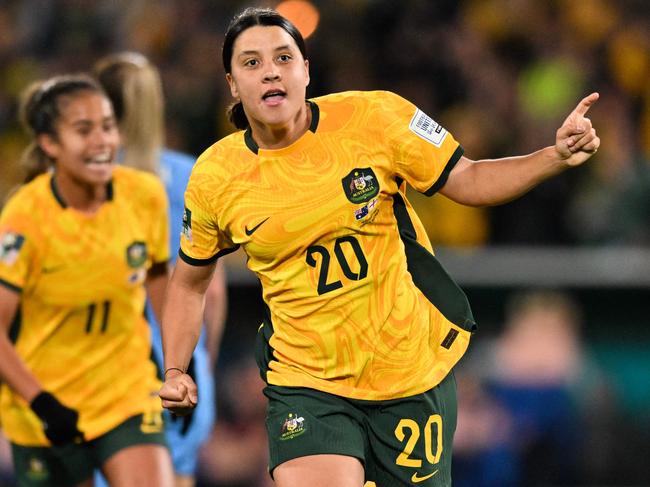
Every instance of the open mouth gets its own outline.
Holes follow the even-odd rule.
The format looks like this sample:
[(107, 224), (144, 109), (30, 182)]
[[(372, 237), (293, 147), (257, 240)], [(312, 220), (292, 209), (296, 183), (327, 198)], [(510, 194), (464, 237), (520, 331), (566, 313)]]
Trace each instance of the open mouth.
[(85, 164), (90, 165), (95, 165), (110, 164), (113, 160), (112, 156), (109, 152), (105, 152), (107, 153), (98, 154), (88, 158), (85, 160)]
[(262, 100), (270, 104), (275, 104), (279, 103), (286, 98), (286, 92), (279, 90), (269, 90), (262, 96)]

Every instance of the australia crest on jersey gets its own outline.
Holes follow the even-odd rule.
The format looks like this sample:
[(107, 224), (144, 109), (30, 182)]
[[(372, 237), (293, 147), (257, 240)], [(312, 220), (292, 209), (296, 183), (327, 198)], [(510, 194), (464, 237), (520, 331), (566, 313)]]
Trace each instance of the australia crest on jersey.
[(379, 192), (379, 183), (376, 176), (371, 168), (355, 168), (346, 176), (342, 180), (342, 184), (344, 192), (349, 201), (356, 204), (368, 201), (375, 197)]
[(126, 253), (127, 263), (129, 267), (133, 268), (137, 268), (143, 266), (147, 260), (147, 250), (146, 243), (139, 241), (135, 241), (127, 247)]

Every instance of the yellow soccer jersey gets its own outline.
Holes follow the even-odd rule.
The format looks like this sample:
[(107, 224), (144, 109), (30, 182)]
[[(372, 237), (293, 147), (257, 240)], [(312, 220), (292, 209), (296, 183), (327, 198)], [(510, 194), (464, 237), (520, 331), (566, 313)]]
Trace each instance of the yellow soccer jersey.
[[(167, 202), (164, 188), (155, 176), (126, 168), (116, 167), (109, 189), (109, 200), (92, 216), (66, 206), (59, 194), (51, 174), (44, 174), (22, 188), (10, 199), (0, 218), (0, 283), (19, 292), (21, 296), (19, 315), (12, 332), (16, 350), (47, 391), (51, 392), (65, 404), (79, 411), (79, 428), (89, 440), (101, 435), (133, 415), (152, 412), (148, 417), (155, 423), (144, 427), (160, 428), (159, 417), (160, 405), (155, 394), (160, 386), (154, 363), (150, 359), (150, 332), (144, 317), (145, 291), (143, 285), (147, 270), (152, 264), (166, 262), (169, 256)], [(3, 384), (0, 399), (0, 418), (4, 432), (13, 442), (23, 445), (48, 445), (40, 421), (21, 398)]]
[(388, 92), (345, 92), (311, 100), (312, 121), (310, 130), (291, 146), (276, 150), (258, 149), (249, 131), (232, 134), (212, 146), (197, 160), (186, 193), (186, 209), (180, 255), (188, 264), (203, 265), (241, 246), (248, 257), (248, 267), (259, 277), (270, 316), (258, 334), (258, 362), (268, 384), (309, 387), (351, 398), (383, 400), (425, 392), (441, 381), (466, 350), (474, 323), (465, 295), (439, 266), (422, 225), (405, 198), (405, 181), (426, 195), (437, 192), (462, 154), (462, 148), (444, 128), (403, 98)]

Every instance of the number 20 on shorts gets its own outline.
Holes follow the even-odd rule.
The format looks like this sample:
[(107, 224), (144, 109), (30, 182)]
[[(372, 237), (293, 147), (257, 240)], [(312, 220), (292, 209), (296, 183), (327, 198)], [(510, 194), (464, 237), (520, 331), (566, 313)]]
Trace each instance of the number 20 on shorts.
[[(396, 464), (401, 466), (413, 468), (418, 468), (422, 467), (422, 459), (414, 458), (411, 456), (421, 436), (421, 432), (419, 424), (411, 419), (404, 418), (399, 421), (394, 432), (397, 439), (403, 444), (406, 440), (406, 444), (396, 460)], [(429, 417), (423, 429), (424, 433), (425, 454), (427, 462), (432, 465), (437, 464), (440, 460), (443, 450), (443, 442), (442, 417), (438, 414), (434, 414)], [(434, 428), (436, 433), (435, 444), (435, 452), (433, 442)]]

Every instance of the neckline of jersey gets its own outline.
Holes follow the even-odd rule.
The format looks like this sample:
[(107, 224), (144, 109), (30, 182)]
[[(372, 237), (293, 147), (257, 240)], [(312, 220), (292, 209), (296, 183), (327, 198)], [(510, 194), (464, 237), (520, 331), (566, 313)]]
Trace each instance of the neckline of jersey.
[[(297, 140), (289, 146), (278, 149), (261, 149), (252, 137), (252, 131), (249, 125), (244, 134), (244, 140), (246, 145), (254, 154), (259, 155), (265, 154), (268, 155), (277, 154), (289, 150), (293, 150), (296, 146), (301, 145), (300, 142), (303, 141), (307, 132), (304, 134)], [(316, 102), (310, 100), (306, 100), (309, 105), (311, 112), (311, 122), (309, 128), (309, 132), (315, 134), (318, 127), (320, 116), (320, 109)]]
[[(63, 198), (56, 184), (54, 173), (50, 174), (50, 187), (53, 195), (58, 204), (64, 209), (70, 208), (69, 206)], [(112, 201), (114, 196), (113, 179), (107, 183), (107, 197), (106, 201)]]

